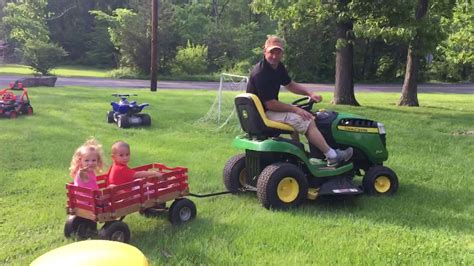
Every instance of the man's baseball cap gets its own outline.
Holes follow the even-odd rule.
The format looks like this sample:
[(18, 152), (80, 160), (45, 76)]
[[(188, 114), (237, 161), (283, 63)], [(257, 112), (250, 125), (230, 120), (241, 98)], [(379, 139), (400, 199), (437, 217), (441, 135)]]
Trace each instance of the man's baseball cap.
[(268, 37), (265, 43), (264, 50), (266, 51), (270, 51), (273, 49), (277, 48), (283, 51), (285, 50), (283, 48), (284, 44), (283, 40), (276, 36), (272, 35)]

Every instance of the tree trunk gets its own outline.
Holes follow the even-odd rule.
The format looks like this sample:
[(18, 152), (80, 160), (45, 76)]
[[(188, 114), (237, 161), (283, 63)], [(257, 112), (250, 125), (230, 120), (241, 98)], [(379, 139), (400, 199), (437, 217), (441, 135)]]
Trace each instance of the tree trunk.
[(402, 89), (402, 94), (397, 105), (402, 106), (419, 106), (417, 95), (417, 84), (419, 59), (414, 52), (415, 48), (413, 47), (409, 47), (407, 55), (407, 61), (405, 77)]
[(344, 44), (340, 47), (336, 47), (336, 65), (335, 86), (334, 97), (332, 101), (333, 104), (342, 104), (359, 106), (354, 94), (353, 74), (353, 44), (351, 36), (352, 34), (353, 24), (351, 20), (350, 22), (340, 23), (337, 24), (336, 36), (339, 42)]
[(158, 24), (158, 0), (152, 0), (152, 29), (151, 52), (150, 81), (150, 91), (154, 92), (157, 91), (157, 68), (158, 44), (157, 40)]
[[(420, 106), (417, 97), (417, 83), (419, 67), (420, 41), (419, 42), (418, 32), (416, 34), (408, 50), (407, 55), (407, 61), (406, 70), (403, 87), (402, 88), (402, 94), (398, 102), (398, 106)], [(418, 2), (415, 14), (415, 18), (417, 22), (421, 20), (426, 14), (428, 9), (428, 0), (418, 0)], [(419, 28), (416, 29), (417, 32), (423, 30)]]

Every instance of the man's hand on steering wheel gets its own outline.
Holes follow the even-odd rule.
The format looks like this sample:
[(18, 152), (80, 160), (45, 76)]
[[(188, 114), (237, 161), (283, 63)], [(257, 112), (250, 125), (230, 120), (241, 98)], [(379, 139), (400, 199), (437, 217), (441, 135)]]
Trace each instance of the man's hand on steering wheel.
[(321, 95), (319, 95), (314, 92), (310, 92), (308, 96), (316, 103), (318, 103), (322, 101), (323, 100)]

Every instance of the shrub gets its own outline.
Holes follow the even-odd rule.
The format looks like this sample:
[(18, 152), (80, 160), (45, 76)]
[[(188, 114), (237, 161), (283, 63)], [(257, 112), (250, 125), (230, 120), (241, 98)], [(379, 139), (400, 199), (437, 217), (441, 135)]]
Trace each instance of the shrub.
[(53, 43), (36, 40), (27, 40), (25, 44), (21, 49), (22, 54), (25, 61), (33, 70), (44, 75), (48, 74), (50, 70), (51, 70), (57, 66), (62, 58), (63, 57), (67, 56), (67, 52), (61, 47)]
[(171, 70), (172, 74), (189, 74), (193, 75), (198, 74), (202, 74), (207, 71), (208, 63), (207, 59), (208, 53), (208, 47), (205, 45), (193, 45), (188, 40), (187, 46), (183, 48), (184, 47), (179, 47), (175, 58), (171, 65)]

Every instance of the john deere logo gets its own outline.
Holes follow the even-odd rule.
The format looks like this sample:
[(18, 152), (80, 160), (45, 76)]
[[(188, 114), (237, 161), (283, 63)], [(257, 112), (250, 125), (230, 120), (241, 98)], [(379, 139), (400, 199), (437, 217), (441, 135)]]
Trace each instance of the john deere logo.
[(243, 118), (246, 119), (248, 118), (248, 114), (246, 110), (243, 110), (242, 113)]

